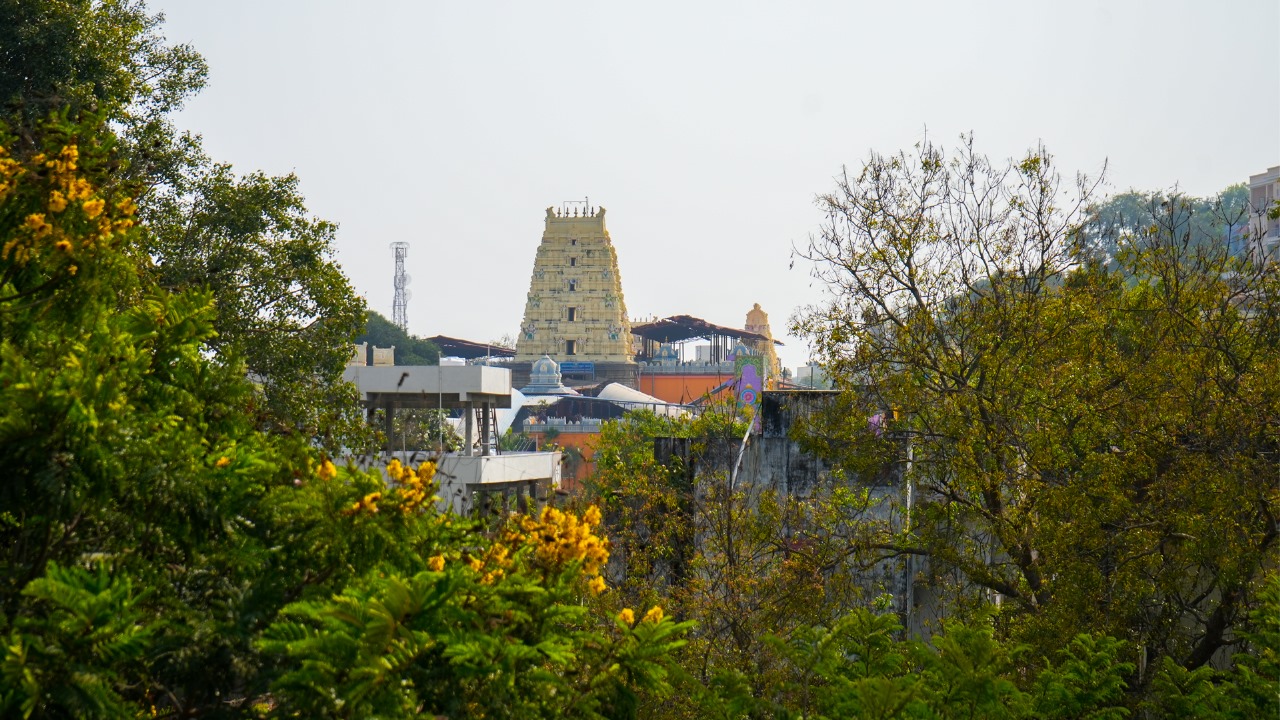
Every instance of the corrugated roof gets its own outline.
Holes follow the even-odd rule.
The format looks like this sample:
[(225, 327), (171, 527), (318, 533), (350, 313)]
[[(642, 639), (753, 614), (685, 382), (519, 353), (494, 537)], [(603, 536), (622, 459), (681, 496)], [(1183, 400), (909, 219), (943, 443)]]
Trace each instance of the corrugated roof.
[[(763, 341), (770, 340), (766, 336), (739, 328), (733, 328), (714, 324), (696, 317), (685, 315), (677, 315), (647, 323), (632, 326), (631, 333), (655, 342), (677, 342), (697, 338), (709, 338), (713, 336), (729, 337), (734, 339)], [(774, 345), (784, 345), (780, 341), (774, 340)]]
[(515, 357), (515, 350), (486, 343), (479, 343), (467, 340), (438, 335), (427, 339), (438, 347), (444, 356), (459, 357), (469, 359), (484, 357)]

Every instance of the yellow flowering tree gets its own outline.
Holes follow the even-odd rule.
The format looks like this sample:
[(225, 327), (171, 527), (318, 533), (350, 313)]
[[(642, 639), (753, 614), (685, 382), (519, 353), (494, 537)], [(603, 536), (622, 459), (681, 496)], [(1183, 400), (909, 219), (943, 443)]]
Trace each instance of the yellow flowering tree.
[(394, 460), (387, 469), (385, 483), (378, 475), (342, 470), (338, 480), (319, 480), (344, 500), (333, 505), (347, 533), (392, 534), (399, 540), (382, 562), (336, 594), (291, 604), (264, 635), (259, 647), (279, 656), (286, 669), (272, 686), (271, 700), (283, 714), (313, 717), (404, 717), (422, 715), (484, 718), (625, 717), (635, 712), (640, 694), (669, 692), (670, 657), (688, 626), (666, 619), (661, 608), (651, 608), (637, 624), (630, 609), (615, 618), (591, 612), (582, 600), (607, 590), (600, 573), (610, 554), (596, 507), (579, 514), (546, 507), (536, 514), (512, 516), (498, 528), (438, 511), (433, 494), (435, 466), (429, 462), (412, 469)]
[(77, 124), (55, 118), (19, 144), (0, 130), (0, 468), (0, 636), (0, 716), (118, 716), (151, 703), (174, 713), (200, 712), (226, 704), (218, 696), (260, 682), (251, 642), (253, 618), (283, 605), (280, 597), (305, 584), (305, 565), (274, 565), (275, 521), (296, 524), (296, 517), (265, 503), (269, 487), (288, 483), (306, 448), (256, 432), (249, 408), (253, 391), (240, 365), (211, 360), (204, 344), (213, 335), (211, 297), (203, 292), (171, 293), (153, 284), (143, 269), (151, 260), (139, 247), (134, 201), (118, 175), (119, 162), (109, 134), (93, 122)]

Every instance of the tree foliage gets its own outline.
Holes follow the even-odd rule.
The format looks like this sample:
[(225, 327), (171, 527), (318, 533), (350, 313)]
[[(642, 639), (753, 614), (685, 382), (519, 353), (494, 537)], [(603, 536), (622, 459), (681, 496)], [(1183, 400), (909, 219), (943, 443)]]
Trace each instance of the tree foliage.
[(356, 339), (357, 343), (368, 343), (372, 347), (395, 347), (394, 357), (396, 365), (435, 365), (439, 363), (440, 351), (434, 344), (429, 341), (409, 334), (375, 311), (369, 310), (367, 314), (367, 319), (364, 331)]
[[(596, 512), (515, 517), (500, 531), (435, 511), (432, 462), (411, 471), (393, 462), (385, 473), (337, 468), (299, 435), (264, 432), (255, 409), (260, 396), (232, 352), (211, 353), (216, 313), (213, 291), (164, 288), (149, 271), (134, 202), (111, 183), (113, 136), (94, 124), (59, 123), (36, 132), (39, 151), (10, 154), (7, 136), (0, 139), (0, 460), (8, 474), (0, 490), (0, 714), (26, 717), (243, 716), (252, 712), (338, 716), (404, 716), (449, 707), (474, 716), (626, 716), (641, 694), (666, 692), (669, 657), (685, 628), (654, 610), (638, 623), (589, 612), (580, 600), (604, 589), (597, 573), (607, 554)], [(345, 611), (355, 602), (362, 612), (354, 621)]]
[(336, 406), (354, 409), (355, 399), (335, 382), (350, 355), (350, 342), (364, 315), (364, 305), (337, 264), (331, 260), (336, 225), (308, 216), (295, 176), (271, 177), (258, 173), (237, 178), (228, 165), (208, 166), (185, 180), (181, 188), (152, 193), (147, 204), (146, 250), (151, 257), (157, 282), (168, 289), (209, 288), (218, 311), (213, 323), (218, 335), (209, 341), (210, 350), (242, 359), (264, 393), (261, 421), (268, 427), (314, 437), (337, 430), (345, 420), (341, 414), (322, 411)]
[(1229, 254), (1243, 258), (1248, 254), (1245, 239), (1248, 223), (1254, 213), (1267, 209), (1249, 207), (1249, 189), (1243, 184), (1235, 184), (1213, 197), (1203, 198), (1188, 196), (1175, 190), (1168, 192), (1141, 192), (1132, 190), (1109, 197), (1089, 207), (1082, 222), (1079, 243), (1082, 249), (1101, 259), (1114, 259), (1129, 239), (1147, 232), (1153, 215), (1165, 215), (1177, 234), (1184, 235), (1190, 244), (1197, 247), (1224, 246)]
[[(607, 541), (594, 534), (601, 516), (591, 507), (581, 517), (547, 507), (537, 516), (514, 516), (490, 534), (481, 523), (435, 514), (429, 502), (399, 544), (399, 558), (357, 579), (338, 596), (291, 604), (264, 636), (261, 647), (286, 659), (286, 670), (272, 686), (284, 712), (314, 717), (409, 717), (425, 713), (455, 717), (624, 717), (634, 715), (639, 691), (666, 693), (670, 651), (678, 648), (687, 625), (674, 623), (655, 607), (638, 621), (630, 608), (613, 617), (593, 615), (577, 600), (584, 594), (605, 589), (598, 574), (607, 554)], [(412, 482), (392, 490), (368, 494), (350, 508), (357, 523), (381, 514), (400, 516), (411, 503)], [(390, 475), (413, 473), (393, 466)]]
[(114, 166), (103, 182), (121, 187), (137, 204), (146, 229), (141, 238), (157, 281), (168, 289), (211, 289), (217, 309), (208, 350), (238, 357), (256, 377), (263, 396), (258, 409), (262, 426), (315, 438), (332, 448), (359, 442), (360, 429), (353, 421), (355, 396), (336, 382), (362, 319), (363, 304), (332, 257), (336, 226), (308, 215), (295, 176), (271, 177), (258, 173), (239, 176), (228, 166), (212, 162), (202, 151), (199, 136), (178, 132), (168, 117), (203, 87), (208, 72), (205, 62), (191, 46), (169, 44), (161, 34), (162, 15), (150, 13), (140, 0), (36, 0), (0, 3), (0, 116), (16, 134), (16, 148), (32, 149), (41, 123), (53, 111), (74, 119), (86, 113), (104, 121), (115, 138)]
[[(673, 701), (652, 710), (663, 717), (735, 717), (783, 702), (787, 685), (798, 671), (778, 647), (817, 624), (831, 624), (853, 608), (868, 605), (878, 582), (866, 581), (872, 570), (847, 560), (859, 526), (851, 521), (874, 506), (869, 492), (837, 485), (803, 497), (736, 479), (735, 464), (748, 423), (732, 404), (715, 406), (696, 419), (659, 417), (648, 411), (630, 411), (620, 421), (607, 422), (595, 447), (596, 473), (589, 481), (587, 497), (602, 506), (616, 558), (609, 573), (617, 589), (599, 601), (605, 605), (659, 603), (676, 617), (697, 623), (680, 653), (682, 695), (696, 700)], [(654, 443), (664, 443), (671, 453), (658, 458)]]
[[(928, 558), (934, 606), (962, 617), (1000, 599), (999, 632), (1047, 656), (1082, 631), (1126, 639), (1136, 674), (1129, 686), (1141, 692), (1166, 659), (1191, 670), (1239, 644), (1264, 570), (1277, 563), (1280, 384), (1280, 273), (1234, 256), (1224, 244), (1201, 243), (1190, 229), (1200, 209), (1169, 202), (1120, 238), (1112, 264), (1093, 254), (1081, 229), (1094, 185), (1084, 177), (1066, 185), (1043, 148), (1007, 165), (993, 165), (966, 142), (951, 157), (930, 143), (894, 157), (875, 156), (821, 200), (828, 221), (806, 251), (830, 292), (826, 302), (800, 313), (794, 329), (809, 336), (860, 418), (894, 408), (889, 433), (908, 439), (906, 446), (880, 445), (881, 461), (910, 462), (914, 500), (909, 528), (884, 530), (868, 551), (916, 552)], [(868, 424), (846, 421), (828, 430), (875, 451)]]

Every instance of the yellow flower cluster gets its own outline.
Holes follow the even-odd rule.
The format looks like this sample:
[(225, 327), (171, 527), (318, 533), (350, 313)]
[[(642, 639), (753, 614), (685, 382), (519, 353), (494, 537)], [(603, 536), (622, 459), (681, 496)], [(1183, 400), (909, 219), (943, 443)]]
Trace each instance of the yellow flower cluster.
[[(570, 562), (581, 561), (583, 577), (588, 578), (588, 588), (597, 595), (606, 589), (606, 583), (600, 575), (601, 566), (608, 560), (608, 547), (607, 540), (595, 535), (592, 529), (600, 524), (599, 510), (593, 507), (580, 517), (547, 506), (537, 517), (521, 516), (513, 520), (500, 539), (483, 551), (471, 554), (464, 562), (472, 571), (480, 575), (481, 584), (489, 584), (504, 577), (512, 566), (516, 552), (522, 549), (530, 551), (536, 563), (546, 569), (557, 570)], [(428, 564), (434, 570), (435, 557)], [(443, 557), (439, 564), (443, 568)]]
[(511, 552), (508, 546), (500, 542), (495, 542), (480, 556), (473, 556), (466, 562), (470, 568), (481, 575), (480, 580), (481, 584), (489, 584), (504, 577), (507, 570), (512, 566)]
[[(420, 464), (416, 470), (404, 465), (397, 459), (393, 459), (386, 467), (387, 476), (398, 486), (392, 491), (395, 502), (403, 513), (408, 514), (439, 499), (432, 494), (435, 488), (433, 481), (437, 467), (435, 461), (428, 461)], [(379, 509), (377, 504), (383, 497), (383, 492), (374, 492), (367, 495), (361, 500), (353, 504), (345, 513), (352, 514), (363, 512), (376, 513)], [(326, 460), (317, 473), (322, 480), (330, 480), (336, 477), (336, 469), (331, 462)]]
[(506, 541), (514, 545), (524, 545), (531, 548), (537, 561), (545, 567), (558, 568), (570, 562), (581, 561), (583, 576), (589, 579), (588, 588), (596, 595), (608, 588), (599, 571), (609, 558), (608, 540), (595, 533), (602, 520), (599, 508), (591, 505), (581, 517), (546, 506), (537, 517), (524, 516), (515, 521), (506, 534)]
[(8, 156), (8, 150), (0, 145), (0, 202), (16, 188), (18, 180), (25, 171), (18, 161)]
[(520, 519), (517, 525), (522, 533), (517, 533), (525, 543), (534, 547), (537, 559), (549, 566), (558, 566), (574, 561), (582, 561), (584, 574), (594, 576), (609, 557), (607, 540), (595, 535), (593, 529), (600, 524), (600, 511), (592, 505), (580, 519), (575, 515), (548, 506), (543, 508), (537, 520), (527, 516)]
[(336, 478), (337, 474), (337, 468), (331, 460), (325, 459), (320, 465), (317, 471), (317, 477), (323, 481), (330, 481)]
[(42, 153), (35, 157), (37, 162), (44, 161), (44, 165), (51, 170), (55, 176), (62, 176), (74, 173), (78, 168), (78, 146), (70, 145), (64, 147), (57, 157), (46, 159)]
[[(641, 622), (647, 622), (656, 624), (661, 623), (665, 616), (663, 609), (659, 606), (655, 605), (642, 616)], [(624, 608), (616, 615), (617, 620), (627, 625), (633, 625), (635, 622), (635, 615), (633, 610), (629, 608)]]
[(382, 497), (382, 492), (373, 492), (365, 495), (363, 498), (352, 505), (348, 512), (354, 514), (362, 512), (377, 513), (378, 511), (377, 503)]
[(416, 470), (404, 465), (397, 459), (393, 459), (387, 467), (387, 476), (398, 485), (396, 492), (403, 513), (408, 514), (439, 499), (433, 495), (436, 487), (433, 481), (437, 470), (437, 463), (431, 460), (421, 463)]
[[(59, 227), (50, 222), (51, 216), (62, 213), (75, 204), (79, 204), (86, 218), (93, 222), (87, 232), (78, 231), (74, 233), (84, 246), (91, 246), (133, 226), (136, 206), (129, 197), (117, 203), (118, 216), (114, 219), (106, 214), (106, 201), (97, 195), (94, 186), (85, 179), (77, 176), (79, 153), (77, 145), (66, 145), (56, 156), (48, 157), (42, 153), (32, 157), (32, 165), (48, 173), (48, 179), (53, 186), (47, 201), (48, 213), (31, 213), (26, 216), (20, 230), (0, 248), (0, 258), (24, 265), (32, 261), (46, 238), (53, 238), (52, 246), (65, 254), (74, 250), (73, 239)], [(7, 150), (0, 146), (0, 201), (13, 191), (19, 179), (27, 171), (17, 161), (7, 156)], [(75, 267), (70, 265), (68, 272), (75, 275)]]

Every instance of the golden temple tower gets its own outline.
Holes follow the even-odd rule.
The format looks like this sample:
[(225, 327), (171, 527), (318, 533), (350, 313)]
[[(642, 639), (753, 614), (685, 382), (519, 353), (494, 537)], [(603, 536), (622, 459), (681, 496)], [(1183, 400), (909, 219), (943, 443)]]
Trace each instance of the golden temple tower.
[(547, 208), (544, 233), (536, 254), (530, 287), (516, 347), (516, 363), (533, 362), (545, 355), (561, 363), (579, 364), (594, 363), (632, 365), (630, 324), (624, 303), (616, 253), (605, 225), (605, 209), (591, 207), (584, 203), (564, 203), (561, 209)]

